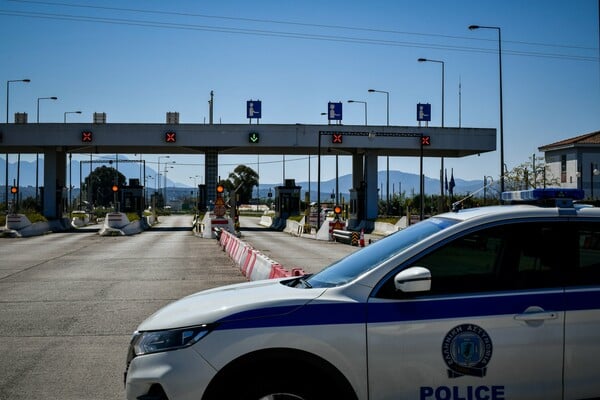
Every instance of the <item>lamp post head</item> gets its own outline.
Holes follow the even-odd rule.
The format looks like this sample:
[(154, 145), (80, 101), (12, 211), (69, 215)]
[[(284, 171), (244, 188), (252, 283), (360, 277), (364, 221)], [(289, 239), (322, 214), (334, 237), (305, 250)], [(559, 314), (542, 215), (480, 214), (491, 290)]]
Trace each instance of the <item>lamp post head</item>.
[(54, 96), (50, 97), (51, 100), (57, 100), (58, 98)]
[(349, 100), (346, 102), (350, 103), (354, 103), (356, 101), (353, 100)]
[(374, 92), (377, 90), (373, 89), (368, 89), (368, 92)]
[(420, 62), (424, 62), (429, 61), (425, 58), (418, 58), (418, 60), (416, 61)]
[(475, 30), (480, 28), (480, 26), (478, 25), (471, 25), (467, 28), (470, 30)]
[(32, 80), (29, 79), (23, 79), (22, 82), (28, 83)]

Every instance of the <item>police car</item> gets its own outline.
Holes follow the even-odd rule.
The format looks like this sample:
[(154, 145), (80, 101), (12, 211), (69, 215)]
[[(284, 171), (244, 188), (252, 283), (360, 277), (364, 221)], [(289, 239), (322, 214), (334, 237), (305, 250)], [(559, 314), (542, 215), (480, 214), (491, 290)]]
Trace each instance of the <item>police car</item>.
[(558, 189), (503, 193), (504, 201), (525, 203), (469, 209), (437, 215), (391, 235), (335, 263), (315, 275), (289, 279), (257, 281), (202, 291), (164, 307), (141, 324), (133, 336), (127, 358), (126, 391), (128, 399), (208, 400), (213, 399), (407, 399), (438, 400), (587, 399), (600, 397), (600, 208), (573, 202), (583, 197), (582, 191)]

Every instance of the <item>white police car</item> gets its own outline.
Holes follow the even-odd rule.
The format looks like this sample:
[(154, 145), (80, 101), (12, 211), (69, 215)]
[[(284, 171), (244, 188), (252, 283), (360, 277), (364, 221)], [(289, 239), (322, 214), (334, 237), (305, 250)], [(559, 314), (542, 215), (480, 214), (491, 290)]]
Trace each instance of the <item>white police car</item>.
[(571, 399), (600, 398), (600, 209), (574, 203), (564, 197), (582, 198), (582, 191), (553, 189), (509, 194), (503, 199), (545, 203), (558, 197), (558, 205), (509, 205), (469, 209), (439, 215), (395, 233), (335, 263), (317, 274), (301, 278), (259, 281), (223, 287), (194, 294), (165, 307), (141, 324), (132, 339), (127, 362), (126, 389), (128, 399), (412, 399), (435, 400)]

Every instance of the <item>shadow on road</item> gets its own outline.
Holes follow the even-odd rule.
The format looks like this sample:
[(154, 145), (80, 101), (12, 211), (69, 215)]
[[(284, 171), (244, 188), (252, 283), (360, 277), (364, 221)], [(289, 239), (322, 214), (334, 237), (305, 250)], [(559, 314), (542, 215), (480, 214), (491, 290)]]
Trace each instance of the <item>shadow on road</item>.
[(166, 232), (188, 232), (192, 233), (193, 229), (192, 227), (172, 227), (156, 226), (158, 227), (153, 227), (149, 229), (149, 231)]

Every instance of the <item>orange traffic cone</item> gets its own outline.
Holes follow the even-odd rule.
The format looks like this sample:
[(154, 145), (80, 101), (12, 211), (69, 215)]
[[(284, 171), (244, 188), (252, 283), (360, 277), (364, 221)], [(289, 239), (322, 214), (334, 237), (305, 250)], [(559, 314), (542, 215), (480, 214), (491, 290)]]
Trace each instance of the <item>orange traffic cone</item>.
[(359, 246), (361, 247), (365, 247), (364, 233), (364, 229), (361, 229), (359, 240)]

